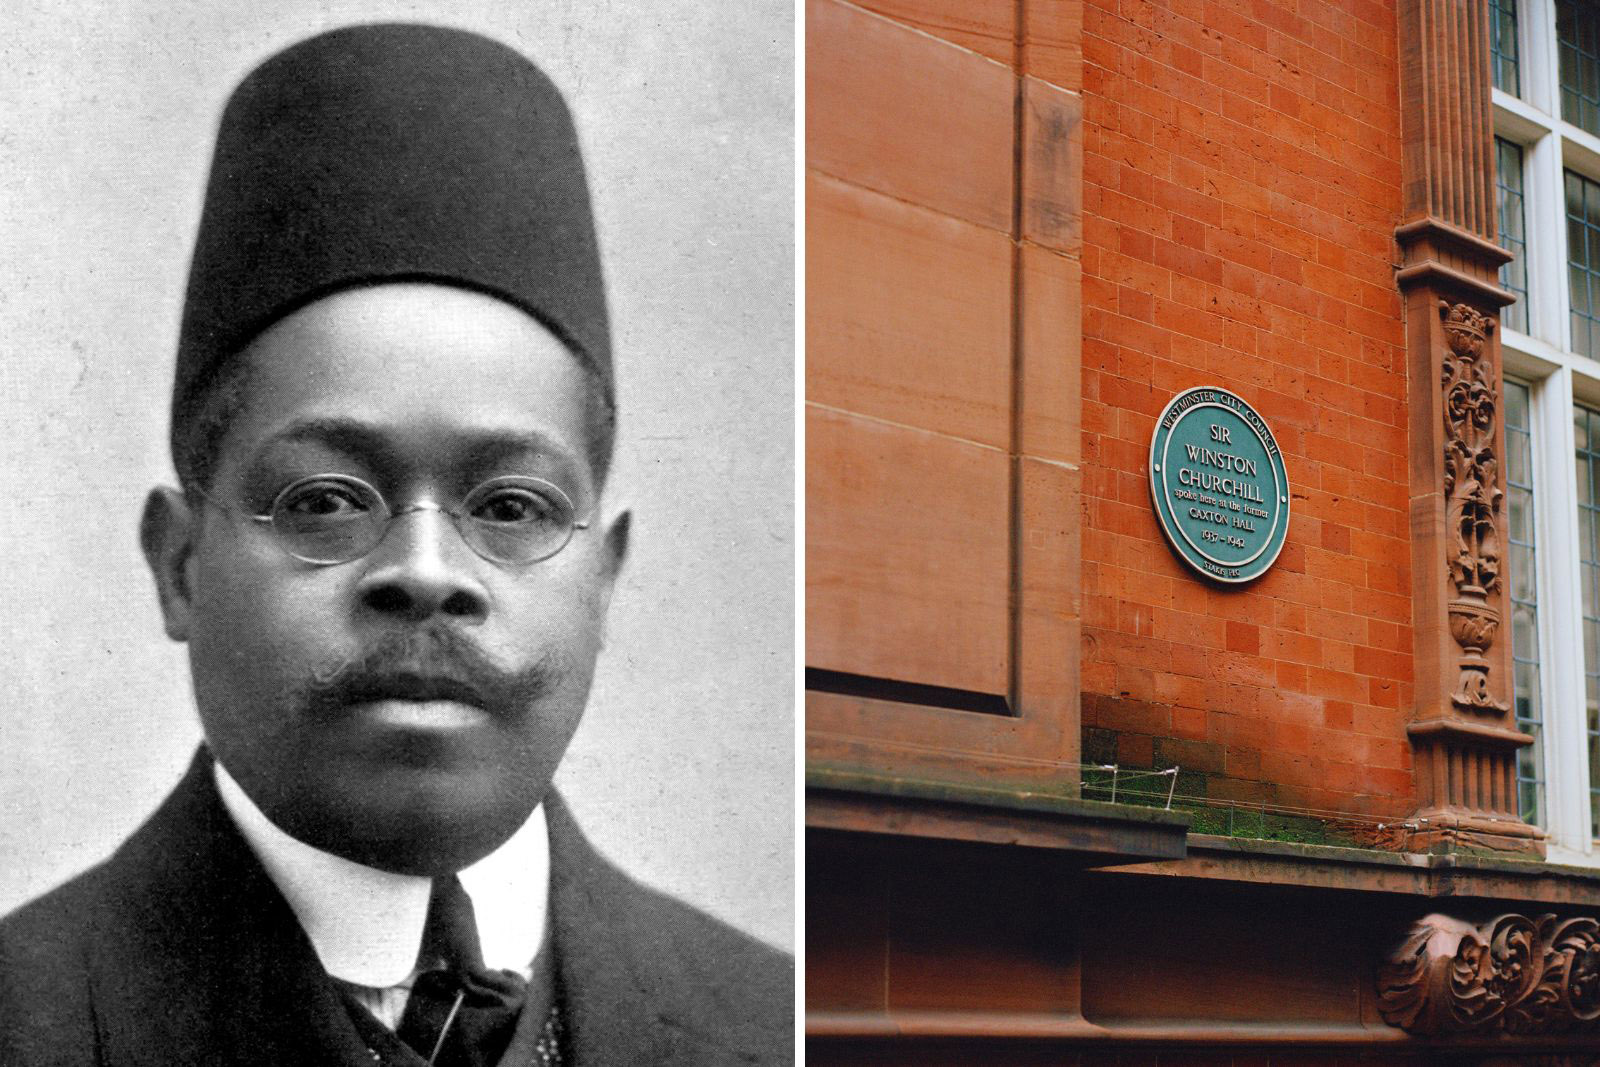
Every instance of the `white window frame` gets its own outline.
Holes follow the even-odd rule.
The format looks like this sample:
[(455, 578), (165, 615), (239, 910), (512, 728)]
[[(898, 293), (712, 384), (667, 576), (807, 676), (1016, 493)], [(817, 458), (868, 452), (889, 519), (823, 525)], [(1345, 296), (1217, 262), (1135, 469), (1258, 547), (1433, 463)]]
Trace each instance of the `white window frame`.
[[(1600, 138), (1561, 120), (1555, 0), (1521, 0), (1517, 11), (1520, 98), (1492, 89), (1495, 134), (1523, 146), (1524, 226), (1528, 292), (1528, 333), (1502, 330), (1504, 373), (1529, 384), (1534, 483), (1541, 717), (1544, 732), (1545, 816), (1550, 861), (1600, 867), (1600, 844), (1591, 835), (1582, 632), (1575, 446), (1571, 412), (1576, 402), (1600, 410), (1600, 361), (1571, 352), (1564, 177), (1567, 168), (1600, 182)], [(1500, 631), (1510, 640), (1508, 619)]]

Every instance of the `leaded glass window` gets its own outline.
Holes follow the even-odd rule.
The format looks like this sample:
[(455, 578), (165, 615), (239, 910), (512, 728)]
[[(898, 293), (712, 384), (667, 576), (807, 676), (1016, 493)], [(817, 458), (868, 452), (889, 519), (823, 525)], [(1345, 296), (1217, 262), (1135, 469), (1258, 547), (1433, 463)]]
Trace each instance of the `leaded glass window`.
[(1565, 173), (1566, 210), (1568, 229), (1569, 281), (1571, 301), (1572, 352), (1593, 358), (1600, 354), (1600, 184), (1568, 169)]
[(1600, 837), (1600, 766), (1600, 539), (1600, 495), (1595, 492), (1600, 482), (1600, 413), (1580, 405), (1574, 405), (1574, 428), (1576, 448), (1576, 489), (1578, 505), (1585, 690), (1586, 751), (1589, 767), (1591, 836)]
[(1489, 0), (1488, 7), (1492, 75), (1494, 87), (1513, 95), (1520, 95), (1516, 0)]
[(1524, 155), (1521, 146), (1497, 136), (1495, 140), (1497, 161), (1496, 171), (1499, 242), (1516, 257), (1501, 267), (1500, 280), (1503, 286), (1517, 296), (1517, 302), (1502, 310), (1502, 321), (1506, 327), (1527, 333), (1527, 298), (1528, 294), (1522, 160)]
[(1558, 0), (1556, 7), (1562, 119), (1600, 136), (1600, 8), (1580, 0)]
[(1512, 611), (1513, 693), (1516, 725), (1535, 740), (1518, 752), (1517, 776), (1520, 814), (1526, 821), (1540, 825), (1544, 823), (1545, 787), (1541, 701), (1540, 654), (1537, 628), (1536, 549), (1530, 419), (1530, 389), (1519, 382), (1504, 382), (1507, 465), (1507, 504), (1509, 519), (1509, 580)]

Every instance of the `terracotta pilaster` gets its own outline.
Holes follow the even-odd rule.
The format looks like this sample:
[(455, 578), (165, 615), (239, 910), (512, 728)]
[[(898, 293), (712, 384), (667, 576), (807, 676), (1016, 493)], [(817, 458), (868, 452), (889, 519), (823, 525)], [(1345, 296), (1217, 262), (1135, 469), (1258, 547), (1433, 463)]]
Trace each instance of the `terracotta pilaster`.
[(1516, 730), (1512, 709), (1508, 588), (1501, 571), (1505, 531), (1499, 309), (1514, 298), (1497, 284), (1498, 267), (1511, 257), (1495, 243), (1496, 225), (1485, 0), (1403, 0), (1399, 14), (1403, 93), (1405, 221), (1395, 231), (1403, 262), (1396, 278), (1405, 296), (1409, 376), (1411, 514), (1417, 707), (1408, 731), (1414, 746), (1423, 847), (1467, 847), (1543, 854), (1543, 833), (1519, 820), (1515, 777), (1516, 752), (1532, 739)]

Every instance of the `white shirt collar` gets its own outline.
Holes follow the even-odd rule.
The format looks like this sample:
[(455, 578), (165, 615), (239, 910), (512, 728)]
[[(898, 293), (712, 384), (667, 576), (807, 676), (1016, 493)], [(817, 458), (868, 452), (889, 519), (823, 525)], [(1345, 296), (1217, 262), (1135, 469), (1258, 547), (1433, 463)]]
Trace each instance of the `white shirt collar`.
[[(430, 878), (395, 874), (364, 866), (312, 847), (285, 833), (267, 818), (219, 762), (214, 762), (214, 777), (223, 803), (238, 829), (296, 915), (327, 972), (335, 978), (377, 989), (397, 985), (412, 975), (421, 941), (431, 888)], [(472, 900), (486, 966), (528, 973), (545, 934), (549, 877), (549, 842), (542, 804), (512, 837), (493, 853), (458, 873)]]

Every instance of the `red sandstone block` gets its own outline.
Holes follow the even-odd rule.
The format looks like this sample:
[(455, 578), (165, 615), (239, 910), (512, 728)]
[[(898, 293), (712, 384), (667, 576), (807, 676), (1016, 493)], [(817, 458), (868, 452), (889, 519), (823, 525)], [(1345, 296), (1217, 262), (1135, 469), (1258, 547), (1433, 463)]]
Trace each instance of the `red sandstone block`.
[(1414, 793), (1414, 778), (1410, 767), (1403, 769), (1370, 768), (1366, 774), (1367, 788), (1375, 795), (1382, 798), (1410, 798)]
[(1027, 0), (1024, 16), (1024, 62), (1027, 73), (1070, 90), (1080, 89), (1082, 79), (1082, 32), (1084, 5), (1078, 0)]
[(1368, 560), (1366, 564), (1366, 582), (1370, 589), (1397, 594), (1409, 593), (1409, 568), (1384, 561)]
[[(1101, 383), (1101, 400), (1113, 406), (1134, 408), (1154, 415), (1166, 401), (1167, 397), (1156, 398), (1148, 385), (1112, 376), (1104, 376)], [(1167, 334), (1163, 331), (1154, 331), (1146, 341), (1154, 355), (1164, 356), (1167, 348)], [(1118, 319), (1119, 323), (1132, 327), (1140, 325), (1129, 320)]]
[(1361, 763), (1347, 760), (1330, 760), (1322, 770), (1321, 779), (1331, 790), (1346, 794), (1372, 792), (1371, 785), (1372, 779), (1370, 770)]
[(1354, 657), (1354, 646), (1346, 642), (1327, 641), (1325, 645), (1325, 656), (1323, 666), (1337, 672), (1348, 674), (1353, 671)]
[(1382, 398), (1400, 398), (1404, 391), (1404, 375), (1397, 369), (1375, 366), (1363, 361), (1353, 361), (1351, 365), (1350, 384), (1355, 387), (1377, 395)]
[[(813, 665), (880, 677), (915, 679), (982, 692), (1004, 692), (1008, 663), (1006, 614), (1009, 579), (1004, 525), (995, 522), (1006, 513), (1006, 463), (991, 450), (934, 434), (811, 407), (807, 411), (807, 497), (814, 505), (807, 523), (807, 662)], [(966, 575), (956, 610), (939, 610), (951, 606), (951, 589), (939, 575)]]
[(1405, 753), (1409, 751), (1409, 741), (1403, 738), (1396, 738), (1369, 736), (1363, 738), (1363, 756), (1362, 763), (1369, 768), (1385, 768), (1399, 770), (1402, 766)]
[(1306, 669), (1304, 665), (1290, 662), (1279, 661), (1276, 665), (1276, 671), (1277, 683), (1280, 689), (1295, 691), (1303, 690), (1306, 683)]
[(1154, 296), (1170, 296), (1170, 272), (1149, 262), (1154, 244), (1146, 244), (1142, 256), (1126, 250), (1102, 249), (1097, 271), (1098, 276), (1119, 284), (1148, 291)]
[(1320, 638), (1352, 645), (1365, 642), (1366, 620), (1360, 616), (1347, 613), (1323, 610), (1310, 615), (1311, 631)]
[(1355, 670), (1360, 674), (1386, 679), (1407, 680), (1411, 679), (1411, 657), (1407, 654), (1366, 646), (1356, 648)]
[(1189, 308), (1168, 299), (1157, 298), (1154, 307), (1154, 324), (1160, 327), (1216, 346), (1222, 345), (1223, 336), (1221, 316), (1194, 308)]
[(1174, 707), (1180, 700), (1179, 692), (1180, 684), (1184, 679), (1180, 676), (1169, 671), (1157, 671), (1155, 676), (1156, 692), (1155, 702)]
[(1087, 305), (1114, 309), (1118, 307), (1119, 292), (1122, 288), (1115, 283), (1086, 272), (1082, 279), (1082, 301)]
[(1323, 725), (1331, 729), (1342, 731), (1351, 731), (1353, 722), (1353, 706), (1350, 702), (1330, 700), (1324, 703), (1323, 712)]
[(1117, 743), (1117, 757), (1119, 764), (1140, 767), (1150, 767), (1153, 763), (1153, 738), (1148, 735), (1125, 732), (1118, 735)]
[[(1154, 252), (1154, 240), (1150, 234), (1119, 223), (1117, 227), (1118, 238), (1116, 250), (1125, 256), (1148, 263), (1152, 260)], [(1168, 276), (1164, 270), (1162, 276), (1164, 284)], [(1148, 290), (1153, 290), (1155, 286), (1144, 286)], [(1161, 287), (1165, 291), (1166, 285)]]
[(1149, 487), (1145, 474), (1141, 473), (1120, 473), (1116, 480), (1116, 499), (1123, 503), (1138, 506), (1146, 506), (1149, 501)]
[[(1287, 577), (1278, 586), (1284, 596), (1289, 596), (1291, 588), (1298, 589), (1304, 580), (1305, 560), (1303, 543), (1298, 540), (1290, 540), (1284, 547), (1274, 568), (1276, 570), (1282, 570)], [(1289, 578), (1300, 579), (1301, 582), (1290, 581)]]
[(1257, 655), (1261, 652), (1260, 630), (1258, 626), (1228, 621), (1226, 625), (1226, 646), (1229, 651)]
[[(1125, 634), (1142, 637), (1154, 637), (1155, 630), (1152, 609), (1148, 606), (1121, 601), (1117, 607), (1117, 630)], [(1163, 633), (1162, 637), (1166, 638), (1172, 636)]]
[(1008, 64), (1014, 62), (1015, 0), (857, 0), (861, 6), (917, 28), (927, 33)]
[(1084, 183), (1082, 189), (1085, 205), (1085, 217), (1081, 220), (1085, 242), (1091, 245), (1112, 245), (1116, 243), (1117, 227), (1115, 222), (1105, 217), (1098, 202), (1100, 186), (1094, 183)]
[(1352, 730), (1357, 734), (1396, 737), (1404, 736), (1404, 729), (1400, 708), (1387, 708), (1371, 704), (1359, 704), (1354, 707)]
[[(807, 8), (806, 153), (808, 167), (997, 230), (1010, 230), (1014, 119), (1014, 75), (1008, 67), (835, 0), (809, 0)], [(929, 84), (940, 85), (941, 93), (929, 94)], [(947, 150), (952, 143), (964, 146), (960, 153)]]
[(1319, 604), (1326, 612), (1350, 613), (1352, 605), (1352, 589), (1350, 585), (1340, 582), (1327, 582), (1322, 584), (1319, 593)]
[[(1114, 596), (1085, 594), (1083, 598), (1082, 611), (1082, 624), (1085, 629), (1111, 629), (1115, 626), (1116, 613), (1119, 602)], [(1087, 552), (1090, 536), (1086, 533), (1084, 540), (1084, 551)]]
[(1117, 308), (1122, 316), (1145, 323), (1154, 323), (1154, 297), (1148, 292), (1126, 286), (1116, 286)]
[[(1317, 806), (1317, 802), (1311, 799), (1314, 787), (1307, 787), (1307, 780), (1314, 780), (1315, 765), (1307, 752), (1276, 749), (1262, 749), (1261, 754), (1261, 772), (1263, 779), (1277, 784), (1280, 798), (1286, 803), (1304, 806)], [(1332, 805), (1322, 804), (1326, 808)]]
[[(1252, 780), (1259, 779), (1261, 772), (1261, 755), (1258, 750), (1243, 748), (1230, 747), (1225, 749), (1224, 772), (1232, 778), (1237, 779)], [(1209, 787), (1215, 783), (1208, 783), (1208, 795), (1210, 795)]]
[(1167, 208), (1139, 200), (1112, 189), (1103, 189), (1101, 195), (1101, 209), (1106, 215), (1159, 238), (1167, 238), (1170, 233), (1170, 213)]
[(1234, 625), (1225, 622), (1208, 613), (1203, 614), (1190, 610), (1175, 610), (1157, 609), (1164, 636), (1175, 642), (1222, 651), (1227, 647), (1227, 626)]
[(1270, 725), (1271, 739), (1271, 748), (1285, 752), (1300, 753), (1308, 753), (1312, 751), (1312, 729), (1304, 724), (1288, 722), (1275, 722)]
[(1305, 571), (1310, 576), (1320, 581), (1334, 581), (1357, 585), (1362, 578), (1362, 561), (1352, 561), (1349, 557), (1332, 553), (1317, 546), (1307, 544), (1304, 548), (1306, 559)]
[(1206, 650), (1180, 645), (1173, 648), (1172, 661), (1167, 667), (1172, 673), (1205, 682), (1205, 690), (1199, 703), (1208, 710), (1217, 708), (1221, 699), (1218, 689), (1211, 683), (1208, 672), (1210, 659), (1214, 654)]
[(1113, 172), (1116, 176), (1114, 187), (1122, 194), (1147, 203), (1154, 203), (1154, 184), (1156, 180), (1148, 170), (1122, 163), (1115, 163)]
[[(1275, 663), (1270, 660), (1252, 656), (1235, 654), (1216, 657), (1212, 663), (1212, 676), (1217, 682), (1246, 687), (1270, 693), (1275, 682)], [(1262, 693), (1257, 693), (1258, 702)]]
[(1204, 710), (1195, 707), (1175, 706), (1171, 710), (1173, 736), (1193, 740), (1205, 739), (1207, 714)]
[(1013, 296), (1012, 244), (1004, 235), (829, 178), (813, 175), (807, 185), (808, 289), (807, 399), (992, 445), (1005, 446), (1010, 441)]
[(1279, 722), (1297, 723), (1306, 726), (1322, 726), (1325, 700), (1303, 693), (1291, 692), (1263, 693), (1260, 699), (1260, 706), (1263, 717)]
[(1171, 729), (1170, 708), (1152, 703), (1138, 696), (1138, 692), (1150, 693), (1154, 689), (1151, 672), (1131, 670), (1119, 667), (1116, 674), (1119, 691), (1128, 693), (1132, 699), (1114, 701), (1101, 714), (1101, 725), (1156, 736), (1165, 736)]
[(1032, 77), (1023, 79), (1021, 233), (1025, 239), (1058, 251), (1075, 253), (1081, 242), (1080, 219), (1082, 214), (1081, 187), (1083, 163), (1081, 96)]
[(1180, 112), (1197, 110), (1207, 112), (1219, 111), (1220, 91), (1218, 87), (1173, 66), (1158, 63), (1153, 65), (1148, 83), (1152, 89), (1178, 105)]
[(1218, 296), (1220, 290), (1214, 282), (1180, 273), (1175, 273), (1172, 280), (1172, 298), (1175, 302), (1191, 308), (1222, 316), (1225, 327), (1228, 320), (1221, 311)]
[(1409, 651), (1410, 632), (1409, 628), (1370, 618), (1367, 622), (1368, 632), (1368, 645), (1387, 651)]
[(1353, 702), (1364, 700), (1367, 694), (1367, 688), (1364, 680), (1347, 672), (1336, 671), (1313, 665), (1308, 665), (1307, 689), (1310, 693), (1332, 699), (1348, 700)]
[[(1388, 759), (1388, 751), (1379, 743), (1387, 740), (1345, 731), (1337, 731), (1314, 727), (1311, 731), (1312, 752), (1319, 757), (1334, 761), (1365, 765), (1370, 764), (1374, 753), (1381, 753)], [(1394, 745), (1406, 743), (1399, 739), (1394, 739), (1387, 742)]]
[(1265, 654), (1277, 659), (1309, 665), (1321, 664), (1323, 657), (1322, 643), (1319, 639), (1300, 632), (1286, 630), (1273, 630), (1268, 632), (1264, 647)]
[(1350, 530), (1348, 526), (1323, 521), (1321, 525), (1321, 544), (1331, 552), (1342, 554), (1349, 554), (1351, 546)]
[(1397, 482), (1405, 477), (1407, 468), (1405, 460), (1396, 455), (1370, 448), (1363, 448), (1361, 452), (1362, 456), (1362, 466), (1364, 473), (1381, 480)]
[[(1103, 404), (1086, 400), (1082, 405), (1081, 418), (1081, 425), (1086, 438), (1090, 435), (1096, 435), (1111, 431), (1116, 424), (1116, 410)], [(1098, 476), (1107, 476), (1110, 472), (1098, 471), (1092, 472)], [(1086, 477), (1090, 472), (1086, 472)]]
[(1343, 355), (1335, 351), (1324, 350), (1317, 356), (1317, 366), (1319, 376), (1329, 381), (1336, 382), (1344, 380), (1347, 374), (1347, 366), (1348, 362)]
[(1366, 590), (1356, 592), (1353, 606), (1359, 611), (1364, 611), (1374, 617), (1395, 622), (1410, 621), (1410, 597), (1374, 590)]

